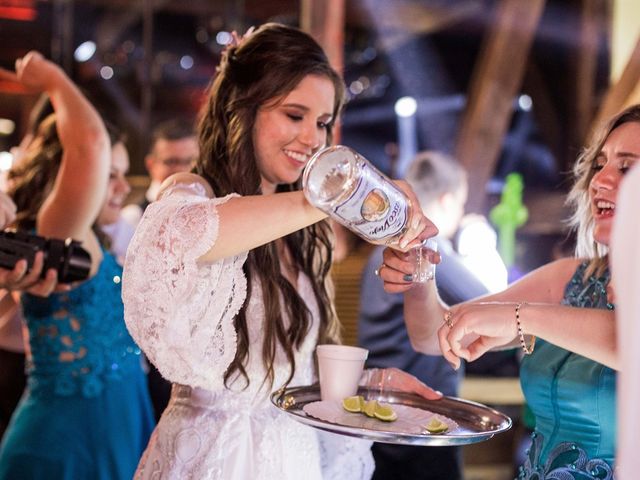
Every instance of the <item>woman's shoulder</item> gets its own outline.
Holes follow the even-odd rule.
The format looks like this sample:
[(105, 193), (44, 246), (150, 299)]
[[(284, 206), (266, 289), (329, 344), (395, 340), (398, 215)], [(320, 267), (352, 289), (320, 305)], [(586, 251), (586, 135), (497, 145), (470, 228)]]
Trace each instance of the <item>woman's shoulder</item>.
[(574, 275), (576, 270), (581, 265), (581, 260), (576, 258), (564, 258), (550, 262), (544, 265), (531, 272), (513, 284), (505, 291), (506, 295), (499, 294), (499, 297), (507, 300), (512, 299), (515, 294), (515, 299), (526, 298), (531, 302), (558, 303), (562, 298), (566, 285)]
[(214, 198), (214, 193), (212, 188), (207, 180), (197, 174), (186, 172), (181, 172), (172, 175), (163, 181), (158, 192), (157, 199), (159, 200), (173, 193), (180, 192), (189, 193), (208, 198)]
[(567, 257), (552, 261), (539, 267), (528, 276), (534, 276), (538, 278), (555, 279), (569, 278), (574, 275), (575, 271), (583, 265), (584, 261), (583, 259), (572, 257)]
[(573, 273), (578, 269), (584, 266), (588, 262), (584, 259), (576, 257), (565, 257), (553, 261), (548, 264), (552, 269), (557, 270), (565, 271)]

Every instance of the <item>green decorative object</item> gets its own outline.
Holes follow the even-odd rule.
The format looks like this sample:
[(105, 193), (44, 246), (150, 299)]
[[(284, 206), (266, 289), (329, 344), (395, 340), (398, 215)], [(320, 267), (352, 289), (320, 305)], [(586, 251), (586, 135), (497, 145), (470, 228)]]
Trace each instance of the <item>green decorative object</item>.
[(522, 201), (522, 197), (524, 185), (522, 177), (519, 173), (510, 173), (506, 178), (500, 201), (490, 212), (490, 218), (492, 222), (498, 229), (498, 246), (499, 252), (506, 266), (511, 267), (515, 261), (515, 238), (516, 230), (524, 224), (528, 218), (528, 210)]

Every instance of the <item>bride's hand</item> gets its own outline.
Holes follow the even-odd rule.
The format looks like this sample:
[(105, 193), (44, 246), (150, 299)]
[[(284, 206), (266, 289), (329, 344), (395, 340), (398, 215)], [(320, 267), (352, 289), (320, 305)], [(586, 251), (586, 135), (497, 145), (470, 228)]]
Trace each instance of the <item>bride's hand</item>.
[(417, 394), (428, 400), (436, 400), (442, 398), (442, 393), (431, 388), (426, 385), (414, 376), (397, 368), (373, 368), (364, 370), (360, 385), (373, 389), (377, 389), (381, 393), (388, 391), (397, 391)]
[(410, 227), (399, 240), (399, 243), (391, 246), (402, 251), (406, 251), (421, 244), (425, 239), (433, 237), (438, 234), (438, 228), (424, 215), (418, 199), (410, 185), (407, 182), (400, 180), (393, 181), (398, 188), (404, 192), (410, 200), (411, 206), (411, 218), (408, 220)]

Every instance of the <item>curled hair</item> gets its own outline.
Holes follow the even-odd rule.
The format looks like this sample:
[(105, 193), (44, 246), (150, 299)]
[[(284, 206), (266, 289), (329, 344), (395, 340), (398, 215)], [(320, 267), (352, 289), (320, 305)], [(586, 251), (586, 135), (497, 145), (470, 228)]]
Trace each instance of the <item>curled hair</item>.
[(49, 114), (40, 124), (35, 131), (35, 135), (19, 162), (8, 171), (8, 179), (10, 186), (8, 192), (17, 206), (17, 213), (15, 223), (17, 228), (30, 230), (35, 229), (37, 214), (47, 196), (51, 191), (60, 166), (63, 151), (56, 128), (56, 119), (55, 114)]
[(576, 250), (576, 256), (590, 260), (590, 264), (585, 274), (588, 276), (595, 272), (600, 274), (607, 264), (608, 247), (596, 242), (593, 237), (594, 219), (591, 209), (589, 191), (591, 182), (595, 174), (594, 163), (611, 133), (617, 128), (625, 123), (634, 122), (640, 123), (640, 105), (633, 105), (613, 117), (597, 129), (588, 145), (580, 154), (574, 166), (573, 171), (575, 182), (568, 196), (567, 203), (575, 210), (569, 222), (575, 230), (577, 235)]
[[(217, 74), (209, 88), (207, 99), (200, 114), (198, 131), (201, 152), (195, 170), (209, 182), (218, 197), (234, 192), (244, 196), (261, 194), (261, 176), (256, 161), (252, 134), (258, 109), (265, 105), (277, 104), (308, 75), (324, 76), (333, 83), (335, 91), (332, 123), (326, 127), (328, 142), (332, 139), (333, 123), (341, 111), (344, 101), (344, 86), (340, 77), (331, 66), (323, 50), (311, 36), (297, 29), (271, 23), (262, 26), (236, 46), (230, 46), (223, 56)], [(237, 353), (225, 375), (225, 384), (240, 374), (249, 384), (245, 366), (249, 353), (250, 343), (246, 310), (252, 289), (259, 285), (263, 292), (265, 317), (262, 357), (266, 372), (265, 382), (273, 384), (277, 345), (281, 346), (291, 367), (288, 383), (295, 372), (294, 350), (300, 348), (311, 327), (310, 313), (297, 291), (281, 273), (277, 244), (273, 242), (250, 251), (243, 271), (249, 280), (246, 301), (234, 321), (237, 334)], [(293, 233), (283, 239), (293, 258), (294, 267), (309, 277), (320, 311), (320, 341), (336, 341), (338, 326), (329, 291), (329, 272), (331, 260), (331, 234), (328, 222), (324, 221)], [(292, 191), (302, 188), (299, 179), (295, 184), (278, 185), (277, 192)]]

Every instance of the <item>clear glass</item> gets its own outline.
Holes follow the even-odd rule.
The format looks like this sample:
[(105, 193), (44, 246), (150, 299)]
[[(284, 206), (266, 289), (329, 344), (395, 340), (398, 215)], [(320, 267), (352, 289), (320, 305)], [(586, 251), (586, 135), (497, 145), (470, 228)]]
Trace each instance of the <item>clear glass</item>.
[(328, 214), (337, 221), (371, 243), (388, 245), (397, 242), (409, 227), (411, 205), (407, 196), (388, 178), (378, 170), (366, 159), (348, 147), (338, 145), (322, 149), (313, 156), (305, 168), (303, 175), (303, 186), (305, 194), (310, 203)]
[(421, 245), (412, 249), (410, 253), (414, 268), (412, 278), (412, 283), (424, 283), (435, 278), (435, 273), (436, 265), (430, 262), (428, 251), (431, 250), (437, 253), (437, 244), (435, 240), (430, 238), (423, 241)]

